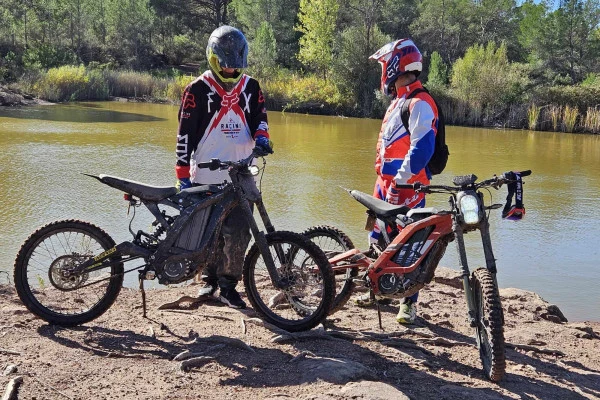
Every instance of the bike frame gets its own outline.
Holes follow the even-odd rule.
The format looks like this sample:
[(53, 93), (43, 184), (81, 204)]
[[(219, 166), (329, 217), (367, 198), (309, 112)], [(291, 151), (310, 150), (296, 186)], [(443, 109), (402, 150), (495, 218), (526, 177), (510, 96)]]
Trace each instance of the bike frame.
[[(347, 269), (358, 268), (366, 271), (366, 275), (359, 279), (364, 282), (365, 276), (374, 295), (380, 294), (378, 282), (380, 277), (385, 274), (406, 274), (411, 272), (421, 265), (437, 241), (444, 238), (455, 239), (461, 274), (468, 310), (468, 317), (470, 324), (474, 326), (476, 313), (470, 281), (470, 275), (464, 238), (464, 234), (470, 231), (480, 230), (487, 268), (495, 278), (497, 270), (489, 230), (489, 222), (486, 213), (482, 193), (471, 190), (464, 190), (456, 194), (451, 194), (449, 201), (452, 211), (442, 211), (420, 220), (411, 223), (404, 227), (376, 259), (370, 258), (358, 249), (349, 250), (334, 257), (329, 260), (335, 273), (345, 273)], [(408, 266), (402, 266), (391, 260), (415, 233), (428, 228), (429, 232), (425, 242), (427, 248), (420, 249), (420, 257)], [(462, 219), (457, 204), (457, 197), (460, 193), (475, 196), (478, 201), (480, 220), (477, 225), (466, 225)]]
[[(168, 283), (178, 283), (189, 279), (195, 275), (202, 264), (208, 263), (214, 253), (213, 249), (217, 244), (223, 221), (235, 207), (240, 206), (249, 224), (251, 233), (260, 250), (274, 286), (279, 289), (284, 289), (287, 285), (281, 281), (269, 249), (265, 235), (259, 228), (254, 217), (251, 204), (255, 204), (267, 232), (275, 231), (253, 177), (247, 170), (247, 166), (252, 156), (240, 162), (228, 164), (232, 182), (225, 184), (218, 192), (210, 194), (205, 198), (186, 207), (178, 206), (182, 196), (178, 194), (159, 201), (139, 200), (131, 199), (130, 204), (137, 206), (141, 203), (150, 211), (166, 234), (164, 240), (158, 242), (157, 246), (142, 243), (141, 236), (150, 237), (147, 233), (139, 231), (132, 241), (123, 242), (80, 265), (71, 273), (76, 274), (105, 268), (111, 265), (142, 258), (147, 263), (134, 269), (155, 270), (160, 271), (160, 266), (167, 262), (174, 262), (186, 260), (194, 265), (190, 272), (177, 281), (172, 281)], [(213, 208), (199, 244), (195, 250), (187, 250), (175, 246), (182, 232), (191, 223), (196, 215), (210, 207)], [(157, 206), (160, 204), (179, 209), (181, 214), (171, 225)], [(123, 181), (111, 184), (99, 177), (94, 177), (102, 182), (123, 191)], [(278, 251), (278, 256), (282, 261), (284, 256), (282, 251)], [(193, 193), (195, 188), (191, 188), (187, 193)], [(209, 168), (210, 163), (205, 163), (204, 167)], [(245, 167), (246, 171), (239, 171)]]

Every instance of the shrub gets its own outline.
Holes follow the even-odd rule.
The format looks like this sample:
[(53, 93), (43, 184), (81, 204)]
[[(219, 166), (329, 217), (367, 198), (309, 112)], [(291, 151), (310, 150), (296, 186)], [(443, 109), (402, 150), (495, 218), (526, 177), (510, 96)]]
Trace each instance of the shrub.
[(177, 102), (181, 100), (185, 87), (195, 79), (195, 77), (190, 75), (191, 76), (185, 75), (181, 75), (176, 77), (173, 81), (169, 83), (166, 89), (166, 98), (172, 101)]
[(85, 90), (89, 81), (89, 78), (83, 66), (61, 66), (63, 67), (49, 69), (47, 73), (34, 85), (33, 89), (38, 96), (45, 99), (58, 102), (70, 100), (70, 101), (83, 99), (85, 94)]

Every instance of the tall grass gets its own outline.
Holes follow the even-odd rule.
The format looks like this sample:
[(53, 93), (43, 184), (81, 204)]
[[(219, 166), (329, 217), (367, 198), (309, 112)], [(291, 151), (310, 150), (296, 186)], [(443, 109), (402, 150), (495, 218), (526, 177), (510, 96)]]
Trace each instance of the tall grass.
[(566, 106), (564, 110), (563, 119), (563, 124), (566, 132), (574, 132), (578, 117), (579, 117), (579, 112), (576, 107)]
[(596, 108), (588, 107), (585, 118), (584, 123), (584, 129), (589, 132), (596, 133), (600, 133), (600, 108), (594, 107)]
[(541, 113), (541, 107), (537, 106), (536, 105), (532, 103), (529, 108), (528, 111), (528, 126), (530, 130), (536, 130), (538, 124), (538, 120)]
[(550, 115), (550, 119), (553, 131), (558, 131), (559, 129), (559, 123), (561, 119), (562, 111), (562, 107), (554, 105), (551, 105), (548, 109), (548, 111)]
[(110, 95), (114, 97), (126, 97), (141, 98), (146, 97), (165, 98), (166, 96), (168, 81), (162, 78), (155, 78), (146, 73), (127, 70), (125, 71), (104, 71), (106, 81), (108, 84)]
[(195, 79), (195, 76), (182, 75), (175, 77), (174, 81), (170, 82), (167, 87), (166, 92), (166, 97), (173, 102), (177, 102), (181, 100), (185, 87)]

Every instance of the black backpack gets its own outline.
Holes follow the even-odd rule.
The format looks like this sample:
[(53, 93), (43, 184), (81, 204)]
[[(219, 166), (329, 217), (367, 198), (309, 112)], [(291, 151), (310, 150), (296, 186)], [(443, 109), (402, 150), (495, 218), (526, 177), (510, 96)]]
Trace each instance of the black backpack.
[[(427, 165), (431, 174), (434, 175), (440, 174), (446, 166), (449, 154), (449, 151), (445, 141), (445, 123), (442, 111), (438, 103), (432, 97), (438, 110), (438, 126), (437, 133), (435, 137), (435, 148), (432, 156)], [(419, 93), (423, 92), (430, 93), (424, 88), (418, 88), (408, 95), (402, 107), (401, 114), (401, 118), (404, 126), (409, 135), (411, 134), (408, 127), (409, 125), (409, 118), (410, 114), (409, 105), (410, 101), (407, 101), (414, 97)]]

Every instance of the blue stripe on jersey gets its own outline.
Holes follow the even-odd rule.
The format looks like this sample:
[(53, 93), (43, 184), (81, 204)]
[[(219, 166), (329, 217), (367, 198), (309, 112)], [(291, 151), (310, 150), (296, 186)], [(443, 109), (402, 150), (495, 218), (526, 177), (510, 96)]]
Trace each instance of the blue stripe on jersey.
[(385, 160), (382, 164), (382, 174), (395, 176), (402, 165), (403, 161), (402, 159), (396, 159), (394, 160), (385, 162)]
[(435, 148), (435, 134), (433, 128), (423, 136), (412, 149), (410, 152), (410, 162), (409, 169), (412, 174), (416, 174), (420, 172), (424, 168), (425, 168), (432, 156)]

